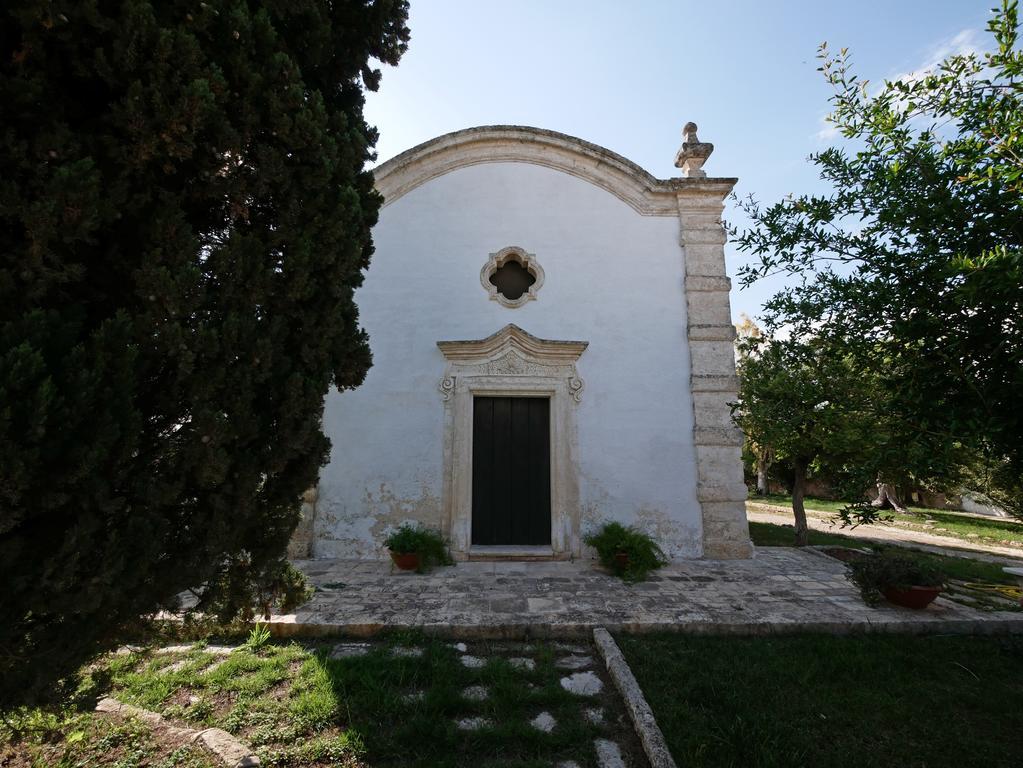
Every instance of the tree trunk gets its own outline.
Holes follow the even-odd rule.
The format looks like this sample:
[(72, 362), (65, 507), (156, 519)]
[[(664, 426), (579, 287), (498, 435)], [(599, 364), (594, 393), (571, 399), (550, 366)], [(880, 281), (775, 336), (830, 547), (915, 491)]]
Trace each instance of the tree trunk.
[(808, 545), (808, 527), (804, 504), (806, 480), (806, 463), (798, 459), (793, 461), (794, 477), (792, 492), (792, 504), (795, 520), (795, 544), (800, 547)]
[(758, 457), (757, 462), (757, 495), (762, 496), (766, 496), (768, 491), (767, 468), (767, 461), (762, 457)]
[(905, 515), (908, 511), (900, 502), (896, 489), (890, 484), (879, 481), (877, 483), (878, 497), (871, 502), (871, 506), (881, 509), (890, 508)]

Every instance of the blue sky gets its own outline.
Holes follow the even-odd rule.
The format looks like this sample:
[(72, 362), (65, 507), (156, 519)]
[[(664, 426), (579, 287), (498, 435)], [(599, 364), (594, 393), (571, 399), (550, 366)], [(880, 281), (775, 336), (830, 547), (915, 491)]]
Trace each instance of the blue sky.
[[(381, 131), (377, 150), (381, 161), (442, 133), (478, 125), (521, 124), (556, 130), (611, 148), (661, 178), (679, 175), (673, 164), (685, 121), (698, 122), (700, 139), (715, 143), (715, 151), (705, 167), (709, 175), (738, 176), (737, 194), (772, 202), (789, 193), (822, 190), (807, 156), (837, 140), (823, 122), (830, 90), (817, 70), (816, 49), (820, 42), (851, 49), (857, 75), (875, 81), (918, 70), (954, 51), (983, 49), (989, 42), (985, 27), (995, 0), (865, 0), (856, 3), (800, 0), (753, 1), (611, 0), (411, 0), (411, 48), (397, 68), (386, 68), (380, 91), (367, 97), (367, 119)], [(778, 278), (732, 294), (733, 315), (758, 315), (762, 302), (780, 286)], [(747, 258), (728, 246), (729, 274)], [(724, 217), (742, 223), (731, 203)]]

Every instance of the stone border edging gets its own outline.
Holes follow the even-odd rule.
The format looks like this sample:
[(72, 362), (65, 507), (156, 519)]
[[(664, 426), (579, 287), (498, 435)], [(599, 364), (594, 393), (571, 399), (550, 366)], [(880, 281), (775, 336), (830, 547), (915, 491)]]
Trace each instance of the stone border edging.
[(118, 701), (106, 696), (97, 703), (94, 711), (106, 714), (116, 714), (136, 717), (154, 728), (161, 728), (180, 741), (193, 744), (198, 743), (214, 754), (228, 768), (259, 768), (260, 760), (246, 745), (227, 732), (217, 728), (210, 728), (199, 731), (173, 725), (160, 714)]
[(652, 768), (678, 768), (667, 746), (662, 733), (636, 679), (628, 665), (620, 649), (609, 632), (603, 627), (594, 627), (593, 638), (615, 685), (625, 701), (628, 712)]
[[(911, 615), (910, 609), (903, 609), (905, 613), (882, 614), (836, 620), (793, 619), (787, 620), (715, 621), (705, 619), (662, 622), (625, 621), (614, 623), (604, 623), (603, 627), (613, 631), (633, 634), (656, 633), (673, 633), (687, 635), (733, 635), (756, 636), (801, 633), (815, 633), (837, 635), (906, 634), (1002, 635), (1023, 634), (1023, 617), (989, 619), (967, 618), (947, 619), (930, 617), (918, 618)], [(585, 639), (591, 637), (596, 625), (583, 622), (552, 623), (524, 620), (518, 623), (473, 624), (371, 623), (350, 624), (288, 620), (276, 620), (272, 617), (268, 625), (272, 635), (277, 639), (344, 637), (366, 639), (394, 629), (417, 629), (429, 636), (460, 640), (506, 640)]]

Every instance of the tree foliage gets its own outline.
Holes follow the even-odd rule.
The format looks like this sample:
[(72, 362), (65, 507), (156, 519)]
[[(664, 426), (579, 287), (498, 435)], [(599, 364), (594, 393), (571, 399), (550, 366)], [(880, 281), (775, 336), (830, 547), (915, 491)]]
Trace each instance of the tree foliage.
[(770, 451), (776, 459), (787, 461), (793, 468), (794, 479), (792, 491), (797, 545), (807, 544), (808, 528), (802, 501), (810, 473), (825, 473), (842, 488), (858, 495), (879, 469), (875, 462), (884, 452), (884, 442), (892, 436), (877, 427), (879, 399), (876, 380), (857, 371), (849, 357), (825, 339), (775, 340), (766, 337), (748, 336), (740, 344), (738, 401), (733, 404), (733, 418), (751, 443)]
[(330, 446), (319, 423), (326, 390), (359, 385), (371, 362), (352, 296), (373, 251), (369, 232), (381, 203), (366, 169), (377, 135), (363, 120), (364, 88), (376, 89), (380, 75), (371, 62), (397, 63), (408, 41), (406, 0), (229, 0), (198, 3), (179, 0), (10, 0), (0, 10), (0, 467), (0, 676), (0, 705), (49, 691), (81, 662), (115, 642), (139, 616), (173, 604), (181, 590), (196, 590), (200, 609), (235, 616), (272, 593), (297, 587), (283, 557), (298, 516), (299, 496), (314, 480)]
[(751, 199), (741, 204), (752, 220), (751, 229), (733, 233), (740, 249), (756, 257), (740, 274), (745, 286), (769, 274), (785, 273), (799, 280), (767, 303), (767, 330), (786, 325), (794, 336), (826, 337), (843, 348), (857, 370), (879, 377), (887, 396), (889, 423), (949, 465), (967, 447), (983, 458), (981, 473), (1005, 491), (1000, 500), (1019, 510), (1023, 476), (1023, 316), (1023, 55), (1017, 45), (1017, 2), (1007, 0), (990, 23), (994, 52), (950, 56), (933, 70), (874, 86), (856, 79), (847, 50), (834, 56), (822, 45), (820, 69), (834, 89), (831, 119), (847, 143), (810, 157), (832, 190), (829, 194), (793, 196), (766, 208)]

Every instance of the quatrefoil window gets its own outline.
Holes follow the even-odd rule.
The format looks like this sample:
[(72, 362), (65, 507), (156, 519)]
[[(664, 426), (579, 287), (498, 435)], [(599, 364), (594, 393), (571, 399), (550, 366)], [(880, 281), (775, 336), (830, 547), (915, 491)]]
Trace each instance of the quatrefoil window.
[(490, 298), (509, 308), (518, 307), (535, 298), (538, 290), (543, 284), (544, 274), (534, 255), (528, 253), (521, 248), (512, 246), (491, 254), (481, 273), (481, 283), (488, 292)]

